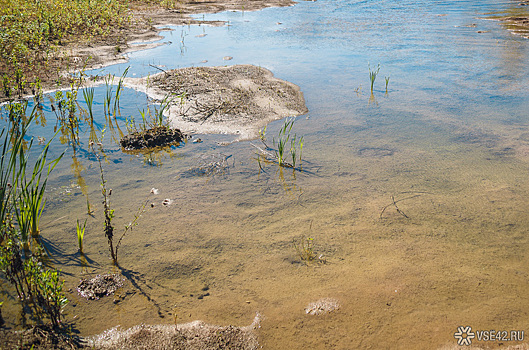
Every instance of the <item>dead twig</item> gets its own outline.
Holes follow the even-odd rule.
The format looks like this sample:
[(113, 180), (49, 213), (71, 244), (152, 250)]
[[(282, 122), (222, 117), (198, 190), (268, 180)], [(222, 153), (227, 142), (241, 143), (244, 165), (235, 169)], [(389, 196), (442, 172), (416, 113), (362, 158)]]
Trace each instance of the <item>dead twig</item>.
[(167, 75), (168, 75), (172, 74), (163, 69), (154, 65), (150, 64), (148, 65), (163, 72)]
[(401, 201), (418, 197), (422, 195), (423, 194), (417, 194), (412, 196), (411, 196), (397, 200), (396, 201), (393, 195), (391, 196), (392, 202), (384, 207), (381, 212), (380, 215), (380, 219), (382, 219), (382, 217), (387, 208), (391, 207), (389, 206), (394, 206), (397, 212), (406, 218), (408, 219), (411, 218), (398, 207), (397, 203)]

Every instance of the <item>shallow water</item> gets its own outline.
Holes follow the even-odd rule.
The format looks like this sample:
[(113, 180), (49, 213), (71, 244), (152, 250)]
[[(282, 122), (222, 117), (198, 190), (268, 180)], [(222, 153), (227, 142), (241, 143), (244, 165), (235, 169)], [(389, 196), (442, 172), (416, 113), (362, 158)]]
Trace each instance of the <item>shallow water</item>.
[[(123, 241), (118, 261), (134, 284), (120, 292), (120, 296), (87, 302), (76, 295), (75, 286), (81, 276), (112, 271), (104, 234), (97, 162), (87, 149), (89, 127), (83, 123), (81, 143), (75, 152), (55, 140), (54, 154), (69, 150), (50, 180), (48, 201), (40, 229), (57, 251), (55, 262), (64, 273), (71, 301), (65, 315), (83, 335), (95, 334), (118, 324), (127, 327), (140, 323), (167, 323), (200, 320), (215, 324), (249, 325), (258, 311), (264, 316), (259, 333), (264, 349), (330, 349), (383, 348), (424, 349), (456, 344), (454, 334), (459, 326), (471, 326), (473, 330), (529, 330), (528, 257), (529, 131), (529, 41), (511, 34), (491, 17), (518, 9), (517, 2), (503, 1), (377, 1), (304, 1), (292, 7), (196, 16), (229, 22), (223, 27), (185, 26), (162, 32), (164, 46), (130, 54), (130, 62), (89, 74), (120, 74), (130, 65), (129, 76), (144, 76), (166, 69), (201, 65), (252, 64), (268, 68), (278, 77), (301, 86), (310, 114), (297, 118), (294, 133), (305, 136), (303, 173), (267, 165), (261, 173), (249, 141), (219, 147), (218, 142), (235, 139), (225, 135), (200, 135), (204, 143), (190, 143), (150, 156), (122, 154), (111, 138), (120, 132), (107, 126), (103, 142), (109, 159), (104, 165), (119, 228), (128, 222), (145, 199), (153, 204)], [(147, 107), (145, 95), (124, 89), (118, 126), (126, 133), (125, 118)], [(227, 172), (211, 177), (194, 176), (189, 170), (219, 153), (230, 157)], [(327, 263), (307, 266), (299, 261), (293, 242), (300, 242), (302, 234), (314, 239), (315, 250)], [(304, 307), (322, 297), (337, 298), (342, 308), (324, 316), (305, 315)], [(85, 248), (90, 266), (84, 269), (76, 251), (75, 220), (88, 218)], [(49, 110), (47, 127), (33, 126), (33, 134), (51, 138), (55, 119)], [(381, 65), (372, 97), (369, 90), (369, 69)], [(95, 89), (100, 115), (105, 86)], [(268, 136), (277, 135), (281, 120), (268, 126)], [(95, 209), (94, 217), (86, 215), (86, 197)], [(161, 204), (167, 197), (173, 201), (168, 207)], [(159, 189), (160, 195), (149, 194), (152, 187)], [(499, 346), (474, 340), (473, 344)], [(386, 94), (384, 78), (390, 76)]]

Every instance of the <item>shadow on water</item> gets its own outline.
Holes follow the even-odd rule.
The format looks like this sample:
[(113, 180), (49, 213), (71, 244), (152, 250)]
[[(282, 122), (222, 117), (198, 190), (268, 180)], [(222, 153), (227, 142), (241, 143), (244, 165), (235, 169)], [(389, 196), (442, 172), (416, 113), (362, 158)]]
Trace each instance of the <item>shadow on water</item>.
[[(39, 237), (39, 241), (43, 246), (46, 252), (46, 255), (44, 261), (61, 270), (60, 266), (71, 266), (75, 268), (81, 268), (81, 271), (87, 271), (88, 268), (101, 268), (101, 265), (96, 261), (92, 259), (85, 253), (82, 254), (78, 252), (74, 253), (68, 253), (57, 244), (56, 244), (50, 239)], [(77, 276), (79, 272), (69, 272), (62, 270), (60, 274), (71, 276)]]
[(156, 301), (148, 290), (152, 289), (153, 281), (147, 281), (140, 273), (118, 266), (119, 269), (122, 276), (124, 276), (141, 295), (145, 297), (147, 301), (155, 307), (157, 313), (160, 318), (165, 318), (165, 315), (163, 311), (161, 306)]

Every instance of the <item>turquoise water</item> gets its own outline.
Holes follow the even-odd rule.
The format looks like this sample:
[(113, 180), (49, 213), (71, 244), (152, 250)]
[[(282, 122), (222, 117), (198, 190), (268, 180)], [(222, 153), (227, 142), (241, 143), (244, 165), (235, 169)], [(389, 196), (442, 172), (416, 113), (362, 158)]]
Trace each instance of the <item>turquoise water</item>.
[[(249, 141), (222, 146), (217, 143), (235, 139), (225, 135), (200, 135), (204, 143), (189, 143), (151, 155), (124, 155), (111, 137), (120, 134), (98, 119), (98, 132), (105, 130), (104, 144), (109, 160), (104, 164), (119, 224), (126, 223), (145, 198), (156, 205), (143, 216), (139, 226), (124, 239), (120, 264), (136, 275), (136, 290), (115, 305), (110, 301), (89, 304), (70, 294), (75, 306), (68, 313), (83, 334), (94, 334), (117, 324), (127, 327), (139, 323), (170, 323), (175, 313), (182, 322), (200, 319), (214, 324), (249, 324), (258, 310), (265, 316), (260, 333), (264, 348), (393, 348), (422, 349), (455, 344), (453, 334), (459, 325), (471, 325), (475, 329), (528, 329), (529, 298), (525, 294), (529, 242), (526, 237), (529, 157), (529, 41), (509, 33), (493, 16), (522, 8), (512, 1), (380, 1), (304, 1), (292, 7), (198, 15), (197, 19), (226, 21), (226, 26), (181, 26), (162, 31), (160, 47), (129, 54), (129, 62), (86, 73), (120, 75), (130, 66), (128, 77), (138, 77), (180, 67), (252, 64), (270, 69), (276, 77), (296, 83), (303, 91), (309, 113), (298, 118), (293, 131), (305, 137), (303, 173), (267, 167), (261, 172)], [(82, 122), (81, 143), (75, 151), (55, 140), (54, 155), (68, 149), (50, 181), (49, 200), (42, 232), (63, 248), (64, 256), (56, 259), (72, 287), (83, 271), (75, 259), (75, 219), (86, 217), (86, 196), (97, 211), (89, 218), (86, 248), (92, 261), (91, 274), (111, 270), (102, 229), (98, 166), (88, 149), (88, 125)], [(317, 250), (329, 263), (310, 268), (301, 264), (292, 243), (303, 235), (313, 237)], [(121, 100), (121, 116), (116, 120), (126, 134), (125, 119), (148, 107), (145, 95), (125, 88)], [(339, 312), (317, 319), (304, 315), (303, 307), (321, 297), (335, 297), (343, 304)], [(193, 168), (220, 153), (230, 157), (228, 172), (210, 178), (191, 175)], [(55, 118), (46, 106), (48, 126), (33, 126), (34, 136), (52, 137)], [(102, 102), (106, 87), (96, 87), (97, 115), (102, 115)], [(380, 65), (380, 71), (371, 95), (369, 71)], [(281, 120), (268, 126), (269, 137), (277, 134)], [(207, 297), (196, 299), (204, 285), (209, 286)], [(420, 328), (428, 337), (408, 334)], [(159, 188), (160, 196), (150, 195), (151, 188)], [(173, 201), (169, 207), (161, 203), (166, 197)], [(104, 312), (105, 318), (92, 316)]]

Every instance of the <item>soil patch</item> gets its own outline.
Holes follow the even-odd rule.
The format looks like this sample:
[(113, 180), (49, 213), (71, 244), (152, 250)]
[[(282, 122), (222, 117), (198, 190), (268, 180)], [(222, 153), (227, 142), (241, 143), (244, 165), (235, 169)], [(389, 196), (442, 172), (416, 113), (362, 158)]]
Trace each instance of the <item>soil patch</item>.
[(0, 349), (78, 349), (85, 348), (106, 350), (117, 349), (144, 349), (185, 350), (189, 349), (204, 350), (228, 349), (247, 350), (253, 350), (259, 347), (256, 331), (260, 326), (260, 315), (257, 315), (251, 325), (242, 327), (209, 325), (201, 321), (196, 321), (184, 324), (172, 325), (138, 325), (122, 331), (117, 327), (108, 330), (98, 335), (91, 337), (74, 339), (56, 331), (48, 326), (36, 326), (27, 330), (19, 331), (0, 329)]
[(97, 349), (173, 349), (177, 350), (192, 349), (203, 350), (227, 349), (250, 350), (257, 349), (259, 345), (255, 330), (259, 327), (260, 317), (258, 314), (251, 325), (244, 327), (228, 326), (224, 327), (207, 324), (201, 321), (196, 321), (184, 324), (172, 325), (139, 325), (122, 331), (117, 327), (106, 331), (99, 335), (87, 339), (88, 345)]
[(258, 137), (258, 131), (272, 121), (291, 116), (297, 116), (308, 112), (303, 96), (298, 86), (288, 82), (275, 78), (271, 72), (263, 68), (250, 65), (237, 65), (218, 67), (195, 67), (172, 70), (145, 78), (125, 78), (125, 85), (144, 92), (152, 98), (161, 100), (168, 95), (174, 96), (169, 109), (169, 116), (172, 125), (186, 133), (214, 133), (238, 135), (239, 140), (250, 139)]
[(122, 287), (125, 280), (124, 278), (117, 274), (101, 274), (89, 280), (82, 278), (77, 288), (78, 293), (83, 297), (89, 300), (96, 300), (104, 296), (110, 295), (114, 293), (118, 288)]
[(121, 147), (125, 150), (139, 150), (147, 148), (161, 147), (169, 145), (179, 144), (180, 142), (184, 141), (185, 137), (178, 129), (172, 129), (168, 127), (155, 127), (157, 128), (148, 129), (144, 131), (135, 132), (125, 136), (120, 141)]
[(205, 13), (216, 13), (226, 11), (254, 11), (270, 7), (282, 7), (294, 5), (297, 2), (290, 0), (254, 0), (250, 1), (244, 0), (214, 0), (204, 1), (184, 0), (178, 2), (177, 7), (169, 9), (143, 5), (139, 5), (133, 6), (134, 16), (137, 17), (150, 18), (153, 25), (164, 25), (213, 24), (222, 24), (225, 22), (210, 22), (198, 20), (189, 17), (190, 14)]

